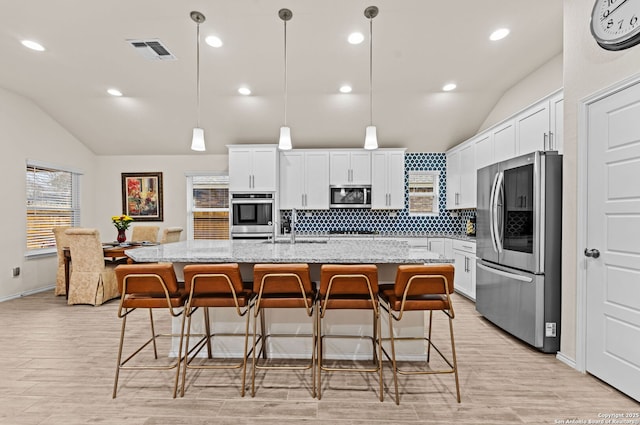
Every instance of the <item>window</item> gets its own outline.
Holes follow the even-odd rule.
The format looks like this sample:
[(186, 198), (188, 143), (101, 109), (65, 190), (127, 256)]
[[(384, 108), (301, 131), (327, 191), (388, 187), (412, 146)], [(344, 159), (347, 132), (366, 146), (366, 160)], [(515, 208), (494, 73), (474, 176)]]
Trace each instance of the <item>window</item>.
[(78, 226), (80, 222), (79, 193), (79, 173), (47, 165), (28, 160), (26, 168), (27, 239), (26, 237), (27, 255), (34, 255), (53, 252), (55, 247), (55, 238), (51, 229), (56, 226)]
[(409, 215), (418, 215), (422, 216), (429, 215), (439, 215), (439, 181), (440, 171), (409, 171)]
[(229, 182), (228, 175), (187, 175), (188, 215), (188, 239), (229, 239)]

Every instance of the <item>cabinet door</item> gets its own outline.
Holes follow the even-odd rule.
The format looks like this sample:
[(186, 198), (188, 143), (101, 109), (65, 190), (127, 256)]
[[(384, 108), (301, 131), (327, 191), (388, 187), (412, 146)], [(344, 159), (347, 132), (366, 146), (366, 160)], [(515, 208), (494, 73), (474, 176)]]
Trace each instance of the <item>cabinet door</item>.
[(490, 131), (481, 136), (476, 139), (475, 144), (475, 154), (476, 170), (492, 164), (494, 155), (493, 150), (493, 139)]
[(469, 270), (469, 262), (467, 254), (461, 251), (455, 250), (454, 249), (453, 254), (455, 262), (454, 264), (455, 268), (454, 287), (456, 291), (468, 297), (471, 297), (471, 274)]
[(371, 154), (367, 151), (359, 151), (357, 152), (352, 152), (350, 157), (351, 177), (350, 184), (359, 185), (368, 185), (372, 184), (371, 169)]
[(304, 179), (302, 178), (304, 171), (304, 154), (300, 152), (288, 151), (290, 152), (281, 152), (280, 157), (280, 202), (279, 209), (301, 208), (304, 194)]
[(388, 208), (387, 173), (387, 155), (381, 151), (377, 151), (372, 153), (372, 176), (371, 180), (372, 194), (372, 209), (384, 209)]
[(526, 110), (516, 118), (517, 144), (517, 155), (521, 155), (540, 150), (548, 150), (549, 114), (549, 100), (539, 103)]
[(329, 193), (329, 153), (326, 151), (321, 151), (317, 152), (306, 152), (305, 157), (305, 165), (304, 178), (305, 182), (304, 201), (304, 208), (309, 209), (329, 209), (330, 198)]
[(516, 145), (514, 120), (510, 120), (493, 129), (492, 132), (494, 148), (494, 162), (498, 162), (515, 157), (516, 155)]
[(405, 205), (405, 194), (404, 151), (399, 152), (387, 152), (387, 168), (388, 184), (387, 189), (389, 200), (388, 208), (393, 209), (404, 209)]
[(339, 185), (350, 184), (351, 171), (350, 160), (350, 153), (345, 151), (330, 151), (330, 185)]
[(564, 128), (563, 121), (564, 123), (563, 110), (563, 94), (560, 93), (550, 98), (550, 122), (549, 149), (552, 150), (558, 151), (559, 155), (563, 153), (563, 140)]
[(447, 174), (446, 181), (446, 201), (447, 209), (458, 209), (460, 193), (459, 191), (460, 185), (460, 155), (458, 151), (448, 153), (446, 158), (447, 166), (446, 170)]
[(253, 151), (252, 172), (253, 176), (253, 186), (251, 190), (269, 192), (276, 192), (278, 171), (277, 168), (277, 152), (276, 148), (270, 147), (268, 148), (255, 148)]
[(229, 150), (229, 189), (231, 192), (238, 191), (247, 191), (251, 190), (252, 180), (251, 165), (252, 157), (251, 150), (247, 148), (248, 149), (237, 149)]
[(476, 172), (477, 170), (475, 164), (475, 144), (471, 143), (460, 151), (460, 191), (459, 208), (476, 208)]

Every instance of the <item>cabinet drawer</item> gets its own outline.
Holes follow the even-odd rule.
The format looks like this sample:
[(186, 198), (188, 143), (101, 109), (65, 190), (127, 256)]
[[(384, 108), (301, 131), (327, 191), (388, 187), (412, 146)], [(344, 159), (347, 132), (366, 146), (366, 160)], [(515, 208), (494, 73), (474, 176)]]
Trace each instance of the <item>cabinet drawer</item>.
[(453, 249), (456, 250), (465, 252), (475, 254), (476, 250), (476, 245), (475, 241), (470, 241), (453, 239)]

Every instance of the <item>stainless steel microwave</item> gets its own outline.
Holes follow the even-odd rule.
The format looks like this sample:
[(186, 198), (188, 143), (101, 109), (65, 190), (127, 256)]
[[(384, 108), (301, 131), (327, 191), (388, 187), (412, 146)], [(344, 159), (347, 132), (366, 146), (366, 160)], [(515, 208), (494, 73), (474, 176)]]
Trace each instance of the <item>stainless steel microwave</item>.
[(330, 208), (371, 208), (371, 186), (348, 186), (330, 186)]

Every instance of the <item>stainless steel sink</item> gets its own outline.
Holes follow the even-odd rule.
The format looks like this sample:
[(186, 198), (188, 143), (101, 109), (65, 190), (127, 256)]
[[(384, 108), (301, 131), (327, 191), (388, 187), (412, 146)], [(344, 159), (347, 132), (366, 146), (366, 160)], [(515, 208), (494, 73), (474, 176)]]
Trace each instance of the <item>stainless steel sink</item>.
[[(326, 244), (328, 241), (328, 239), (304, 239), (296, 238), (294, 243), (293, 244)], [(289, 239), (276, 239), (274, 244), (292, 244), (291, 240)], [(274, 243), (274, 242), (270, 240), (265, 240), (267, 241), (262, 242), (268, 244)]]

